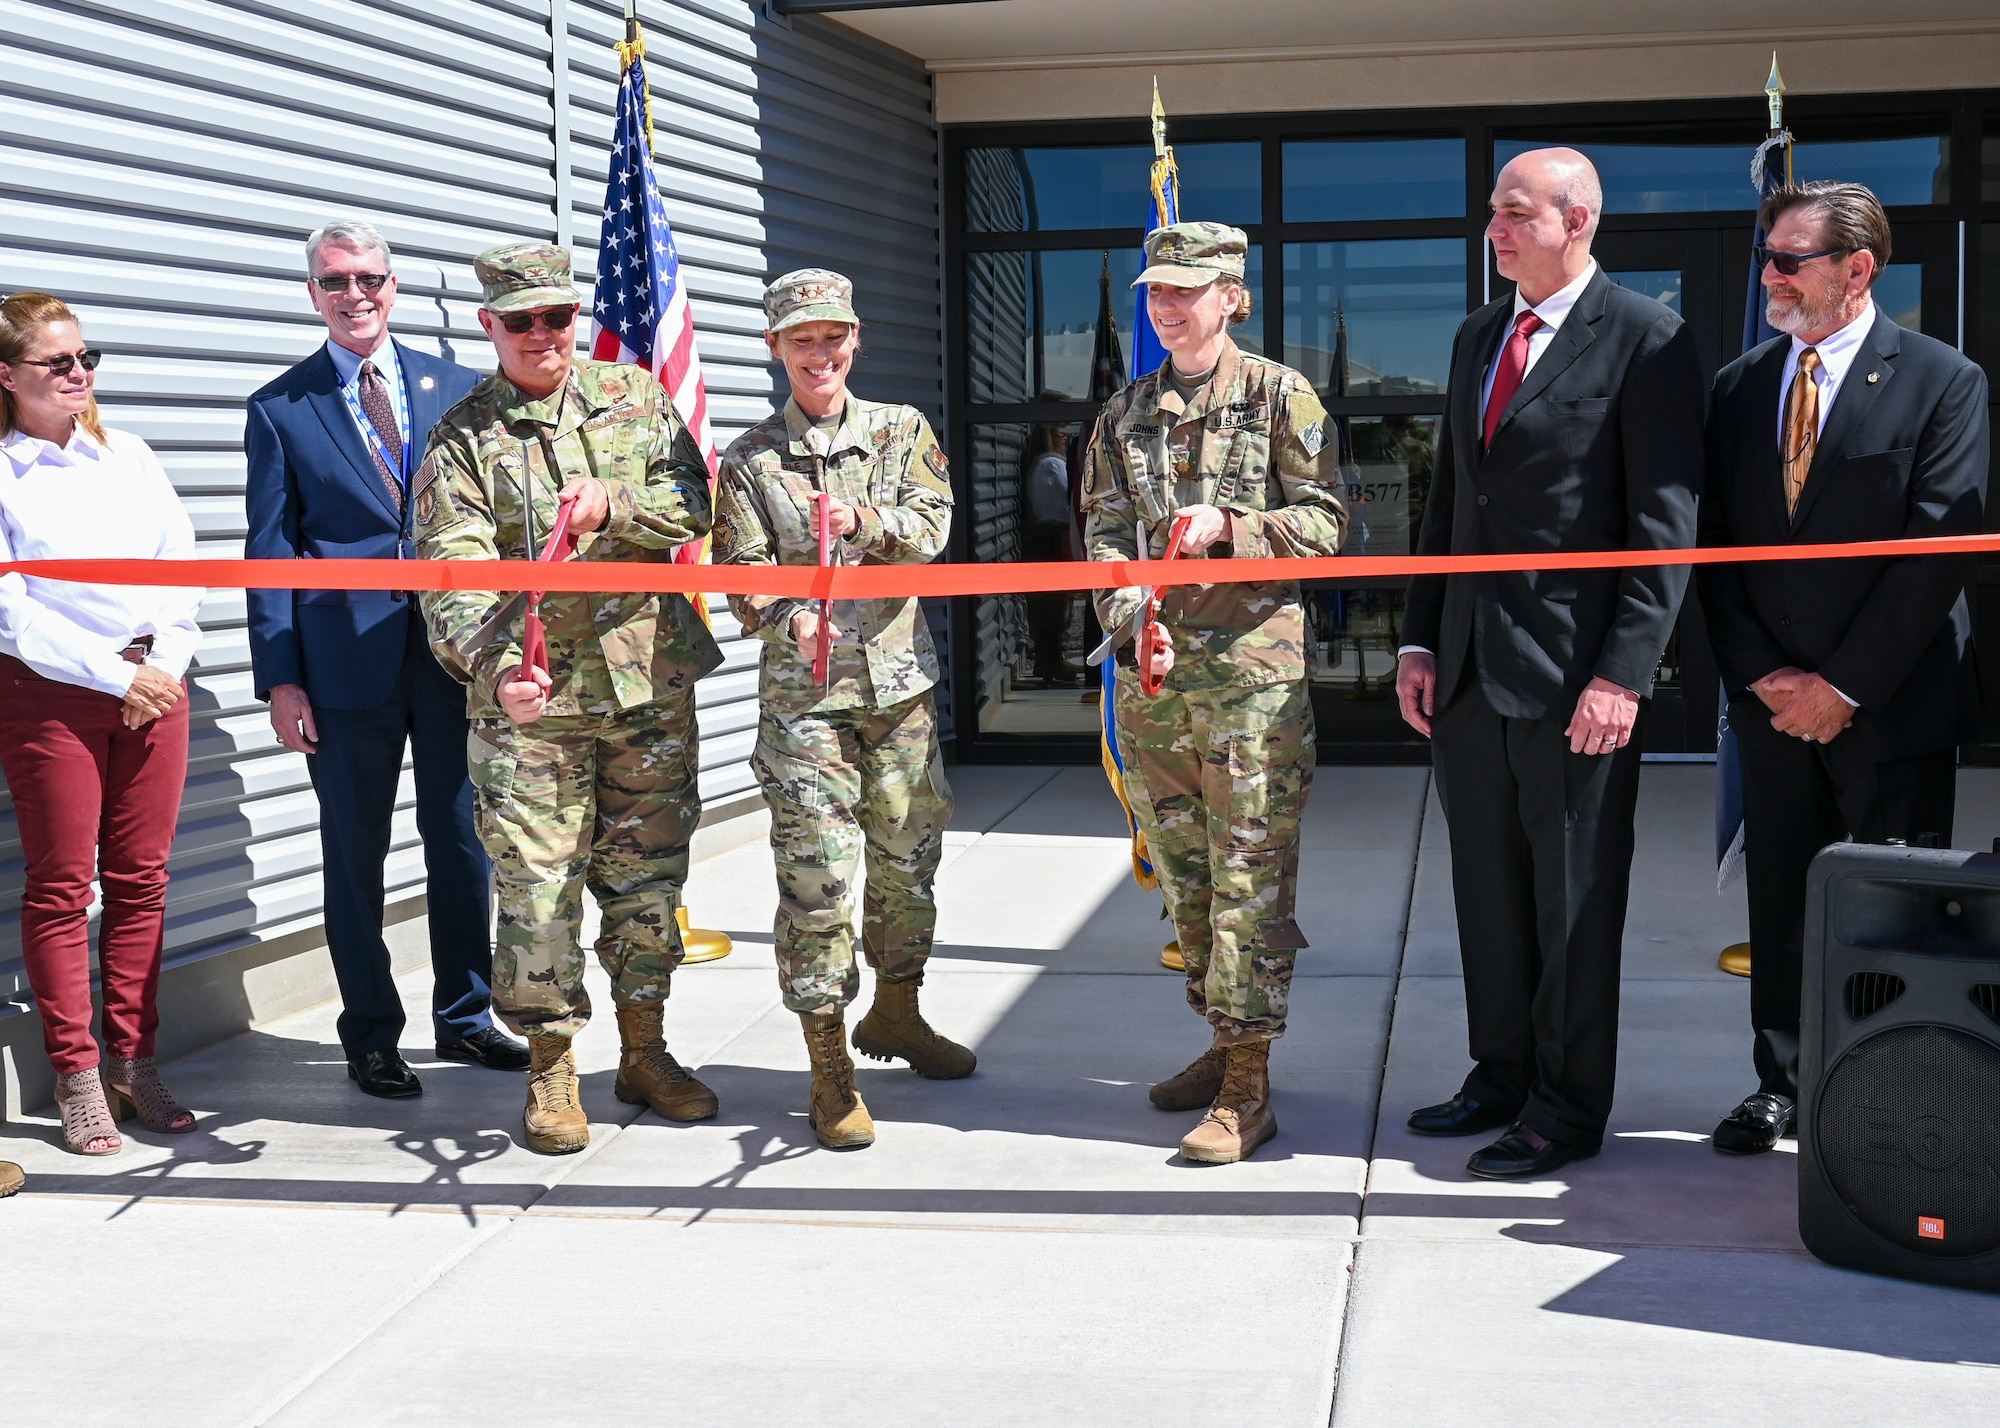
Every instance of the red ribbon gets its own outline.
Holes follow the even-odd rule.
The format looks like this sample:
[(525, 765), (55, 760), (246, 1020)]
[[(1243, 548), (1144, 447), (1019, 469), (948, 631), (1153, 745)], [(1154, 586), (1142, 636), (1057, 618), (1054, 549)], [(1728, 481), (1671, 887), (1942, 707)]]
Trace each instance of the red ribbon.
[[(830, 633), (832, 601), (824, 597), (819, 601), (816, 649), (812, 662), (812, 677), (820, 687), (825, 688), (830, 684), (830, 659), (833, 643)], [(832, 498), (829, 493), (815, 493), (813, 499), (817, 522), (818, 566), (823, 569), (832, 565), (832, 537), (830, 529), (830, 506)]]
[[(522, 664), (526, 669), (548, 671), (549, 665), (546, 647), (545, 629), (538, 608), (545, 591), (539, 589), (528, 592), (522, 646)], [(576, 499), (574, 495), (559, 501), (556, 520), (537, 563), (551, 564), (565, 560), (576, 550), (577, 542), (568, 530)]]
[[(781, 598), (838, 600), (1077, 591), (1185, 581), (1186, 566), (1163, 561), (831, 566), (683, 565), (673, 563), (573, 561), (555, 566), (523, 560), (406, 560), (384, 559), (254, 560), (65, 559), (0, 562), (0, 573), (95, 584), (277, 589), (527, 591), (763, 595)], [(1356, 556), (1264, 559), (1217, 559), (1203, 563), (1202, 584), (1335, 579), (1351, 583), (1377, 583), (1416, 575), (1645, 567), (2000, 552), (2000, 533), (1833, 544), (1416, 557)]]
[[(1164, 685), (1164, 675), (1154, 675), (1152, 665), (1163, 634), (1158, 619), (1161, 604), (1168, 587), (1162, 582), (1155, 585), (1149, 595), (1137, 638), (1136, 661), (1141, 689), (1148, 697), (1158, 695)], [(1179, 515), (1172, 523), (1164, 559), (1167, 564), (1180, 560), (1182, 546), (1191, 521), (1191, 516)]]

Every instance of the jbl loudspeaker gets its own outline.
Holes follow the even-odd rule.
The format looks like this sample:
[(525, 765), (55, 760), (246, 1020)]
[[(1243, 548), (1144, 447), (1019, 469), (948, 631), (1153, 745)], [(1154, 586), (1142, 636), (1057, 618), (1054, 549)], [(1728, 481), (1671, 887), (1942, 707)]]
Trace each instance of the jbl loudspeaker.
[(1840, 843), (1822, 852), (1811, 866), (1805, 926), (1799, 1109), (1799, 1227), (1807, 1249), (1830, 1264), (1966, 1288), (2000, 1291), (2000, 855)]

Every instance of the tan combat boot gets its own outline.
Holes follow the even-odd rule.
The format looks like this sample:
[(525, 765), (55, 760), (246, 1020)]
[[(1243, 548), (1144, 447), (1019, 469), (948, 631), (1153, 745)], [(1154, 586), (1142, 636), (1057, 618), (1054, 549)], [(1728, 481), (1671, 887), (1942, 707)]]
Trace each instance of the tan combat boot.
[(1230, 1163), (1246, 1159), (1277, 1133), (1277, 1122), (1271, 1100), (1268, 1063), (1272, 1042), (1266, 1040), (1227, 1047), (1222, 1086), (1207, 1116), (1182, 1142), (1181, 1154), (1187, 1160), (1210, 1163)]
[(1152, 1086), (1148, 1095), (1152, 1104), (1162, 1110), (1178, 1112), (1209, 1107), (1214, 1102), (1223, 1085), (1226, 1056), (1225, 1048), (1215, 1045), (1180, 1072)]
[(937, 1034), (922, 1017), (917, 1000), (922, 976), (894, 982), (878, 975), (871, 1009), (853, 1031), (853, 1046), (863, 1054), (885, 1062), (903, 1056), (920, 1076), (931, 1079), (959, 1079), (970, 1075), (977, 1065), (974, 1052)]
[(10, 1162), (0, 1161), (0, 1198), (5, 1198), (14, 1194), (20, 1190), (25, 1182), (25, 1175), (19, 1166)]
[(545, 1032), (528, 1036), (531, 1065), (528, 1073), (524, 1128), (529, 1148), (543, 1154), (566, 1154), (580, 1151), (589, 1145), (589, 1124), (580, 1102), (578, 1084), (570, 1037)]
[(622, 1103), (650, 1105), (661, 1117), (680, 1122), (700, 1121), (715, 1116), (720, 1106), (714, 1092), (682, 1066), (663, 1045), (663, 1003), (653, 1003), (615, 1012), (623, 1050), (613, 1090)]
[(845, 1046), (843, 1019), (837, 1010), (830, 1016), (811, 1013), (800, 1014), (811, 1062), (810, 1119), (819, 1141), (828, 1148), (853, 1148), (871, 1145), (875, 1139), (873, 1122), (855, 1086), (854, 1066)]

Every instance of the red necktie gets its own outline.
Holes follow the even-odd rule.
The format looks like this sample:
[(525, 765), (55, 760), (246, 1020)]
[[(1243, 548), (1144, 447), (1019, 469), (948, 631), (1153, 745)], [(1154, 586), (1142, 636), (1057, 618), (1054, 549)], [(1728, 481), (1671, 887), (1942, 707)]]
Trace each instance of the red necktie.
[(1515, 318), (1512, 332), (1503, 349), (1484, 416), (1483, 435), (1484, 445), (1489, 448), (1508, 405), (1520, 389), (1526, 371), (1530, 336), (1544, 324), (1532, 310), (1525, 310)]

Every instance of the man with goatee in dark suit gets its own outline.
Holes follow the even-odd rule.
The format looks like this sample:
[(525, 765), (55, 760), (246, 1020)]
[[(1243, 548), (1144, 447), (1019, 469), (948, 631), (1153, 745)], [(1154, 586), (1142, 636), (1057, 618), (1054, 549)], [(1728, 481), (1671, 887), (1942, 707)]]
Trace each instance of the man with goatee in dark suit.
[[(1967, 589), (1974, 556), (1929, 556), (1702, 566), (1700, 592), (1741, 752), (1752, 960), (1753, 1059), (1760, 1086), (1716, 1127), (1714, 1148), (1733, 1153), (1767, 1152), (1793, 1126), (1797, 1092), (1807, 867), (1821, 847), (1840, 840), (1951, 844), (1958, 744), (1975, 736), (1976, 704)], [(1711, 407), (1701, 543), (1721, 546), (1835, 543), (1976, 533), (1982, 529), (1989, 446), (1987, 385), (1979, 367), (1945, 344), (1899, 327), (1873, 304), (1871, 289), (1891, 257), (1890, 227), (1879, 201), (1861, 184), (1820, 181), (1774, 190), (1759, 213), (1768, 240), (1758, 255), (1769, 323), (1783, 335), (1750, 351), (1717, 375)]]

